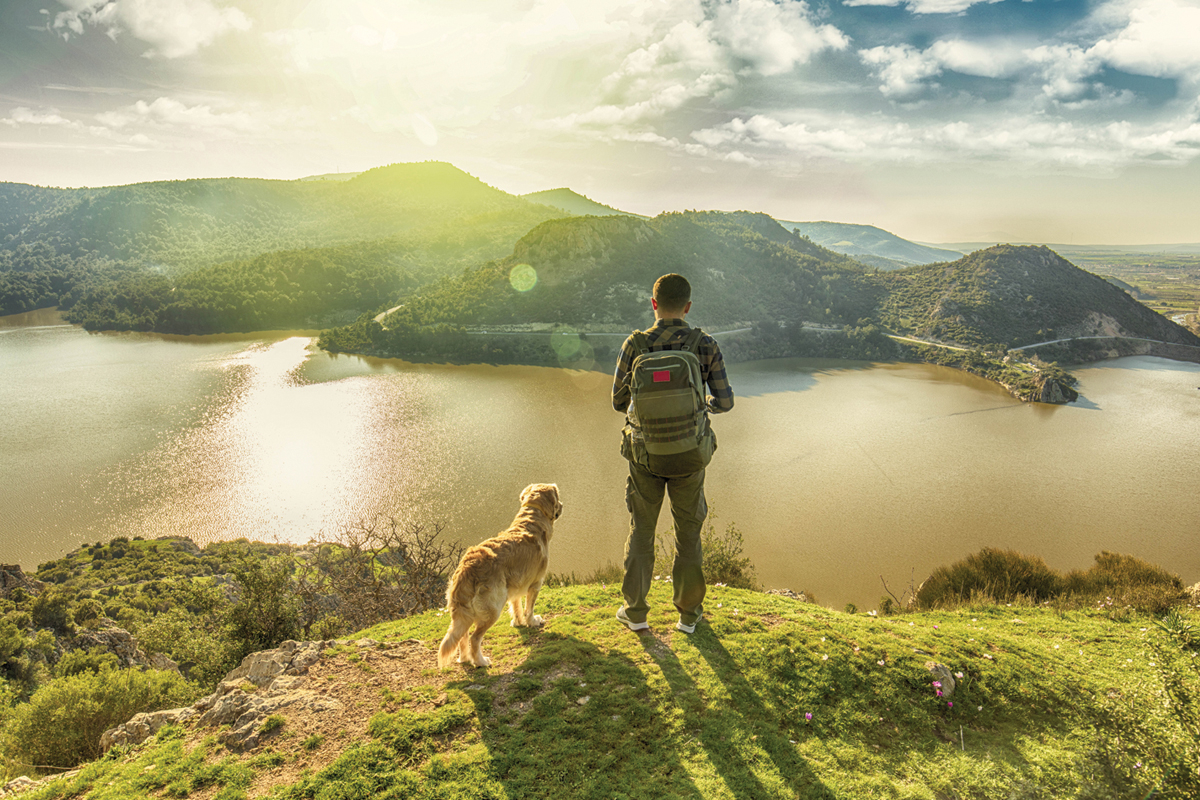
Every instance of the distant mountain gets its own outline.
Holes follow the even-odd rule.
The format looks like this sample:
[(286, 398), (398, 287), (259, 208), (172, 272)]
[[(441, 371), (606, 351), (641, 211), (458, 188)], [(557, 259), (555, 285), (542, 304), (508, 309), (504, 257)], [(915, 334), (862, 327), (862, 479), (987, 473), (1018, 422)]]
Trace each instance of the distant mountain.
[(580, 216), (591, 215), (595, 216), (626, 215), (646, 219), (647, 217), (622, 211), (596, 202), (567, 188), (560, 188), (521, 195), (522, 199), (560, 209), (570, 214)]
[(959, 258), (963, 253), (928, 246), (909, 241), (874, 226), (857, 224), (826, 222), (791, 222), (781, 221), (781, 225), (831, 250), (853, 256), (864, 263), (884, 269), (895, 269), (907, 266), (947, 261)]
[[(1152, 244), (1128, 245), (1038, 243), (1015, 243), (1011, 244), (1031, 244), (1048, 247), (1056, 252), (1067, 255), (1084, 254), (1097, 255), (1107, 253), (1115, 255), (1155, 254), (1168, 254), (1193, 255), (1200, 254), (1200, 243)], [(923, 243), (927, 246), (950, 248), (966, 253), (993, 246), (999, 242), (962, 242), (937, 244)]]
[(1014, 347), (1060, 338), (1094, 336), (1131, 336), (1181, 344), (1200, 345), (1200, 338), (1133, 299), (1122, 289), (1093, 274), (1079, 268), (1046, 247), (999, 245), (969, 254), (951, 263), (916, 267), (877, 276), (886, 293), (877, 315), (880, 322), (896, 332), (968, 346), (986, 346), (993, 343)]
[(441, 236), (446, 228), (456, 224), (465, 238), (476, 221), (507, 225), (512, 234), (490, 258), (510, 253), (513, 242), (535, 225), (554, 216), (553, 211), (498, 190), (446, 163), (394, 164), (370, 170), (348, 179), (283, 181), (232, 178), (158, 182), (92, 189), (50, 189), (17, 184), (0, 184), (0, 248), (11, 249), (37, 242), (53, 246), (59, 254), (77, 257), (88, 255), (153, 265), (170, 273), (283, 250), (348, 244), (404, 235), (422, 238)]

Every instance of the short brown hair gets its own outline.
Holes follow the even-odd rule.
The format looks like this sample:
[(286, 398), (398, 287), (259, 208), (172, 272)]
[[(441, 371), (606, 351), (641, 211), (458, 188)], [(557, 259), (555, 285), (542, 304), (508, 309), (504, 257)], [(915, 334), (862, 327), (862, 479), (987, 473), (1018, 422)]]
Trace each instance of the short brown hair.
[(681, 275), (673, 273), (661, 276), (655, 283), (653, 289), (653, 297), (660, 309), (664, 309), (672, 311), (682, 311), (690, 300), (691, 290), (690, 283)]

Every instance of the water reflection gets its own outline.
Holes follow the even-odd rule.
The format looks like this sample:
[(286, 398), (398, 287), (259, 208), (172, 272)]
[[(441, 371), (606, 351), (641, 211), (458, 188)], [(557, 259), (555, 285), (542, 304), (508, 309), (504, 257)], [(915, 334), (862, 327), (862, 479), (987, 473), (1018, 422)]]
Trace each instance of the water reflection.
[[(607, 561), (619, 561), (627, 523), (623, 494), (626, 468), (616, 449), (622, 416), (610, 410), (608, 372), (530, 367), (424, 365), (316, 353), (309, 337), (170, 339), (139, 334), (95, 335), (64, 326), (0, 336), (0, 402), (8, 412), (0, 429), (0, 482), (12, 495), (0, 507), (0, 560), (33, 565), (81, 544), (118, 535), (188, 535), (200, 542), (239, 537), (302, 542), (379, 513), (447, 525), (450, 533), (473, 544), (510, 522), (520, 488), (533, 481), (559, 482), (568, 509), (557, 527), (552, 570), (585, 573)], [(706, 481), (718, 528), (735, 521), (764, 585), (813, 591), (823, 603), (871, 605), (882, 594), (881, 575), (894, 587), (988, 544), (1037, 553), (1058, 569), (1085, 567), (1101, 548), (1134, 553), (1178, 571), (1189, 584), (1200, 578), (1200, 558), (1192, 540), (1200, 524), (1200, 466), (1192, 452), (1200, 430), (1200, 366), (1153, 359), (1126, 359), (1076, 370), (1087, 403), (1063, 408), (1023, 404), (983, 379), (935, 366), (784, 360), (730, 365), (738, 406), (713, 421), (721, 445)]]

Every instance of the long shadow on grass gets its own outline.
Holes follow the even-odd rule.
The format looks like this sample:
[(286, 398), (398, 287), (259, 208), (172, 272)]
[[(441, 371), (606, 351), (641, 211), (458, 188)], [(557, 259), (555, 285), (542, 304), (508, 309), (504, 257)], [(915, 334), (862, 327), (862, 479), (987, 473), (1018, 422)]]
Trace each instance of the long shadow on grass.
[(764, 772), (762, 765), (749, 763), (746, 751), (757, 750), (769, 758), (791, 796), (808, 800), (830, 800), (836, 796), (819, 779), (805, 760), (796, 753), (794, 745), (770, 722), (775, 715), (766, 708), (750, 685), (741, 675), (734, 660), (715, 637), (707, 632), (701, 632), (689, 638), (729, 693), (728, 712), (707, 705), (703, 695), (674, 652), (657, 646), (653, 638), (645, 637), (642, 644), (658, 664), (686, 714), (693, 720), (694, 733), (707, 753), (711, 762), (736, 798), (763, 798), (780, 796), (779, 787), (771, 790), (758, 776)]
[(490, 761), (490, 776), (504, 785), (508, 798), (621, 798), (704, 797), (679, 755), (680, 730), (672, 706), (652, 690), (641, 667), (622, 653), (598, 648), (589, 642), (543, 629), (531, 642), (533, 649), (526, 661), (508, 675), (483, 675), (479, 670), (461, 684), (473, 700)]

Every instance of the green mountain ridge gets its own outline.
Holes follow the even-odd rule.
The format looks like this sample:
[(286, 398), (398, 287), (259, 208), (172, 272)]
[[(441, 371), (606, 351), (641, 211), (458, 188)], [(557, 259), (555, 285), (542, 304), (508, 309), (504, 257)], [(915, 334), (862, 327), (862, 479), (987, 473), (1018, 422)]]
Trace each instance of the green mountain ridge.
[(277, 181), (239, 178), (168, 181), (89, 189), (47, 189), (16, 184), (0, 184), (0, 248), (11, 250), (34, 241), (50, 245), (60, 254), (78, 257), (85, 255), (152, 265), (171, 273), (232, 260), (243, 260), (269, 252), (375, 240), (485, 214), (513, 214), (518, 229), (513, 241), (539, 221), (555, 216), (552, 209), (533, 204), (494, 188), (448, 164), (436, 161), (378, 167), (343, 181)]

